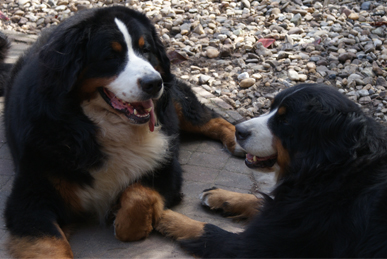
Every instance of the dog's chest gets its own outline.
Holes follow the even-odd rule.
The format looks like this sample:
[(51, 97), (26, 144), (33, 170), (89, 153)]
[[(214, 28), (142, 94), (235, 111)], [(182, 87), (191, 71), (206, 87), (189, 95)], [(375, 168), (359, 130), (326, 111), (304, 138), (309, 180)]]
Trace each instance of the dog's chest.
[(124, 190), (127, 186), (146, 174), (152, 173), (158, 167), (168, 158), (168, 137), (156, 128), (154, 132), (150, 132), (147, 125), (135, 126), (128, 123), (123, 123), (115, 115), (108, 112), (102, 112), (101, 116), (96, 116), (88, 115), (99, 128), (97, 138), (101, 146), (102, 150), (106, 155), (106, 159), (102, 167), (89, 172), (94, 177), (93, 186), (88, 186), (81, 189), (78, 194), (84, 208), (88, 211), (94, 211), (98, 213), (101, 218), (106, 212), (117, 198), (118, 194)]

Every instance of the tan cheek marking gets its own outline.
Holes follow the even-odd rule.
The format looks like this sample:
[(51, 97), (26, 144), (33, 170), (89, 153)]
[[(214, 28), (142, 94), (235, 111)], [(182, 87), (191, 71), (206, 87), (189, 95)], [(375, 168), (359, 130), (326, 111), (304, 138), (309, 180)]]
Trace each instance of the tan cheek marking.
[(169, 210), (165, 210), (162, 215), (155, 227), (155, 229), (164, 235), (179, 240), (196, 238), (202, 236), (204, 232), (205, 223), (194, 220), (186, 216), (176, 212)]
[(121, 44), (119, 42), (115, 42), (115, 41), (111, 43), (112, 49), (118, 52), (121, 52), (123, 48)]
[(154, 69), (158, 72), (163, 76), (165, 73), (161, 65), (160, 66), (160, 62), (157, 58), (158, 64), (159, 65), (154, 66)]
[(280, 139), (279, 138), (275, 138), (274, 140), (274, 144), (277, 151), (277, 162), (280, 167), (280, 170), (278, 171), (276, 176), (277, 180), (277, 181), (283, 178), (283, 177), (288, 169), (288, 168), (290, 164), (290, 157), (288, 152), (283, 146)]
[(138, 43), (140, 48), (143, 48), (145, 44), (145, 41), (143, 36), (142, 35), (139, 39)]
[(81, 85), (78, 91), (78, 95), (81, 100), (91, 99), (96, 93), (98, 88), (106, 86), (116, 79), (116, 75), (112, 77), (108, 78), (93, 78), (87, 79), (82, 81)]

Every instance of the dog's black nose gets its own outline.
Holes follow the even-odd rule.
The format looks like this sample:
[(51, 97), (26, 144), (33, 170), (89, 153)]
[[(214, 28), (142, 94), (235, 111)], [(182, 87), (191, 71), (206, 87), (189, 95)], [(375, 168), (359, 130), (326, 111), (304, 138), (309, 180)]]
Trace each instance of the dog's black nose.
[(240, 141), (246, 140), (251, 134), (251, 133), (248, 128), (249, 127), (245, 127), (240, 124), (239, 123), (236, 127), (236, 134), (235, 132), (236, 138), (239, 142)]
[(159, 92), (161, 89), (163, 85), (163, 83), (162, 79), (158, 76), (150, 76), (148, 75), (144, 77), (140, 79), (139, 78), (140, 84), (140, 85), (143, 91), (152, 96), (156, 96)]

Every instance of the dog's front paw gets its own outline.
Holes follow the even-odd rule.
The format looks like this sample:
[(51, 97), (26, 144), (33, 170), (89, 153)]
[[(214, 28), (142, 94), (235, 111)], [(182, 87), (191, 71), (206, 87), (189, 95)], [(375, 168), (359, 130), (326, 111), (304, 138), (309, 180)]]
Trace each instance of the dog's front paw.
[(122, 241), (136, 241), (147, 237), (153, 229), (153, 226), (159, 219), (163, 210), (164, 203), (160, 195), (155, 191), (149, 188), (141, 186), (140, 184), (134, 184), (125, 190), (121, 197), (120, 204), (121, 207), (118, 211), (114, 223), (115, 234), (116, 238)]
[(186, 216), (176, 212), (169, 210), (165, 210), (155, 226), (155, 229), (164, 235), (172, 238), (178, 240), (182, 240), (191, 239), (199, 237), (204, 233), (204, 229), (205, 223), (194, 220)]
[(233, 149), (230, 150), (227, 146), (227, 148), (232, 155), (239, 157), (245, 157), (246, 153), (246, 151), (244, 151), (240, 145), (236, 142), (235, 141), (235, 145), (232, 145)]
[(213, 188), (205, 190), (199, 195), (202, 205), (208, 207), (213, 210), (222, 210), (222, 213), (226, 216), (230, 216), (234, 218), (243, 218), (250, 219), (254, 217), (258, 212), (262, 202), (262, 200), (254, 195), (250, 194), (246, 194), (229, 191), (213, 187)]

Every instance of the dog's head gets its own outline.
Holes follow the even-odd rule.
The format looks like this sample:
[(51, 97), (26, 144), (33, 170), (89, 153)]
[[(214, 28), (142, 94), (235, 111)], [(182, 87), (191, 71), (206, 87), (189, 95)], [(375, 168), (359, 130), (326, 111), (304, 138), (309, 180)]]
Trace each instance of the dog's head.
[(274, 99), (269, 113), (242, 123), (236, 126), (236, 140), (247, 153), (246, 160), (247, 167), (256, 168), (271, 167), (277, 162), (280, 167), (280, 174), (285, 172), (289, 166), (301, 169), (307, 166), (311, 169), (325, 165), (339, 163), (355, 156), (359, 140), (365, 136), (366, 117), (361, 111), (358, 105), (348, 99), (335, 89), (324, 85), (301, 84), (280, 92)]
[(144, 124), (149, 122), (150, 130), (153, 131), (154, 121), (154, 106), (153, 101), (160, 97), (168, 84), (174, 78), (170, 72), (170, 64), (162, 44), (153, 26), (145, 15), (124, 7), (110, 7), (112, 8), (93, 9), (82, 12), (60, 24), (53, 32), (39, 54), (40, 65), (42, 73), (40, 83), (40, 90), (51, 98), (70, 95), (81, 100), (89, 100), (97, 97), (104, 100), (109, 106), (110, 111), (115, 113), (132, 124)]

